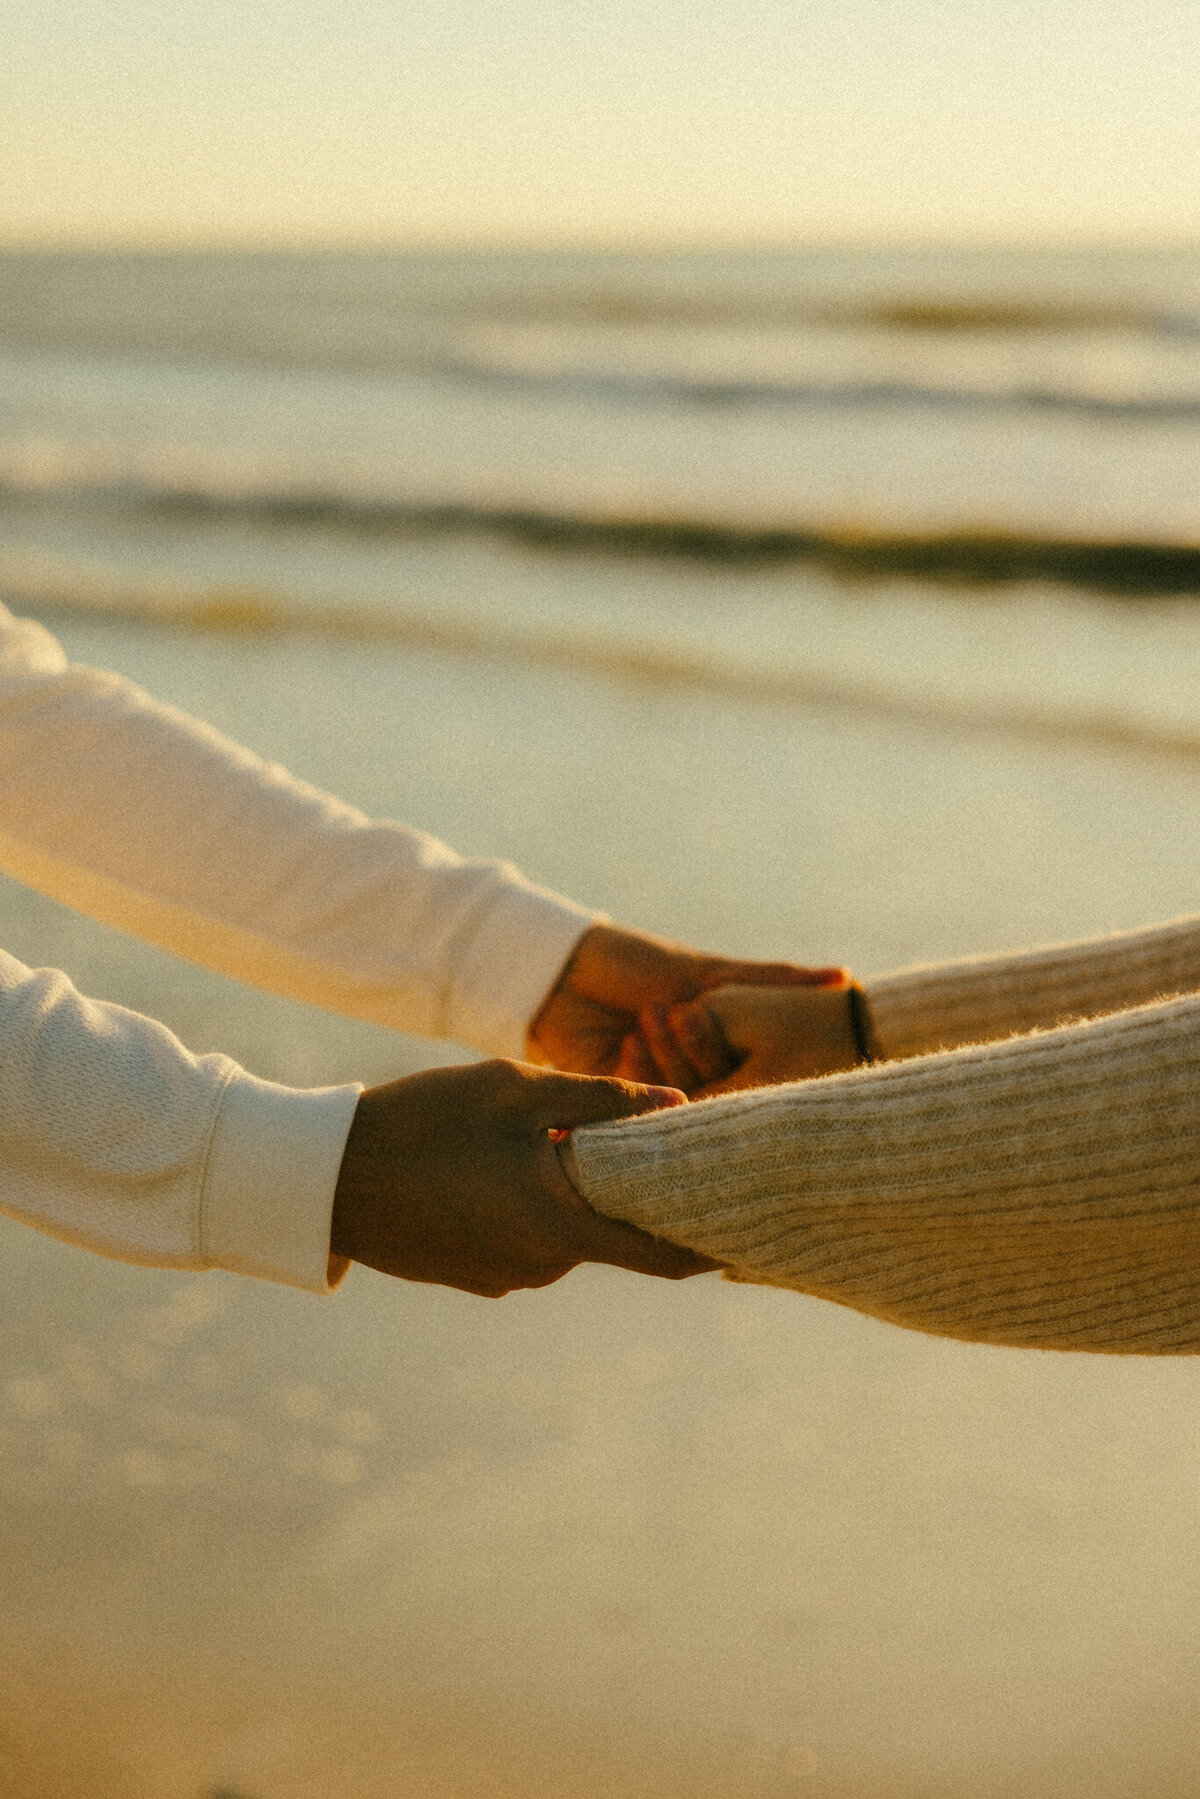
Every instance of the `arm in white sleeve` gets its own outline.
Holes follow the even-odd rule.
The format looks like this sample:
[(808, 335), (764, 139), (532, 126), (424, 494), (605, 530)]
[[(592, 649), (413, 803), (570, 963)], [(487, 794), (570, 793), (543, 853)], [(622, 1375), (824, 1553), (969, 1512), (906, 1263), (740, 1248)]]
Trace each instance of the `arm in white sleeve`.
[(223, 1268), (325, 1293), (346, 1268), (329, 1255), (332, 1204), (340, 1162), (360, 1091), (356, 1086), (304, 1091), (258, 1080), (221, 1055), (193, 1056), (165, 1027), (125, 1009), (84, 998), (60, 972), (29, 969), (0, 951), (0, 1210), (59, 1239), (123, 1261), (185, 1269)]
[(0, 869), (73, 908), (252, 985), (418, 1034), (455, 1039), (490, 1053), (523, 1055), (527, 1024), (594, 915), (529, 883), (505, 862), (464, 861), (432, 837), (394, 822), (375, 820), (298, 780), (115, 675), (69, 664), (60, 646), (43, 628), (0, 609)]

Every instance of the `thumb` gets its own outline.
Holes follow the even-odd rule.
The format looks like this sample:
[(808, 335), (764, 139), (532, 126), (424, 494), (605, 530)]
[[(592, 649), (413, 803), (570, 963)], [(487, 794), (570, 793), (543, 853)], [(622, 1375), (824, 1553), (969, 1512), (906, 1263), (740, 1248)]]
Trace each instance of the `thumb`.
[(677, 1088), (641, 1084), (610, 1077), (590, 1077), (555, 1074), (546, 1076), (537, 1082), (530, 1110), (530, 1122), (541, 1128), (567, 1130), (582, 1125), (632, 1117), (658, 1109), (687, 1103), (687, 1096)]
[(676, 1280), (717, 1269), (721, 1264), (689, 1248), (650, 1235), (629, 1224), (596, 1211), (581, 1192), (569, 1143), (556, 1147), (545, 1144), (545, 1158), (553, 1167), (546, 1184), (566, 1202), (561, 1216), (565, 1225), (569, 1221), (570, 1254), (578, 1260), (603, 1263), (662, 1278)]
[(666, 1013), (666, 1022), (671, 1032), (702, 1078), (702, 1085), (726, 1074), (736, 1053), (735, 1043), (705, 995), (695, 1000), (679, 1003)]

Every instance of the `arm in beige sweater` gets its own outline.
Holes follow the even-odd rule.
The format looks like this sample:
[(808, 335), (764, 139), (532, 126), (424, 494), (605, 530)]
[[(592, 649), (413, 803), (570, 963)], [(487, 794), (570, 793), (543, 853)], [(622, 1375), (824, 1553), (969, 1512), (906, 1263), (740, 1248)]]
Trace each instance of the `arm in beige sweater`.
[(911, 968), (869, 980), (865, 988), (877, 1053), (885, 1059), (910, 1057), (1118, 1012), (1178, 995), (1200, 991), (1200, 917), (1189, 917), (1145, 929), (1038, 949)]
[(1200, 1352), (1200, 998), (1190, 996), (1039, 1034), (873, 1066), (820, 1080), (747, 1092), (574, 1135), (574, 1171), (583, 1193), (598, 1209), (724, 1261), (736, 1278), (795, 1288), (910, 1327), (970, 1340), (1035, 1347), (1166, 1354)]

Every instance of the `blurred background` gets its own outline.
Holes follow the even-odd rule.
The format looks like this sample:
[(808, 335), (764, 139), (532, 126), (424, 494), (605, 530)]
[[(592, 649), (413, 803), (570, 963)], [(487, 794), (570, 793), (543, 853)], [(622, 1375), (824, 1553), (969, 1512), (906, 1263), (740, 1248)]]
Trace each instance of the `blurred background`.
[[(867, 0), (608, 8), (436, 0), (414, 7), (27, 0), (0, 20), (0, 599), (47, 622), (77, 659), (113, 667), (369, 811), (401, 817), (642, 926), (731, 952), (885, 967), (1144, 923), (1200, 907), (1200, 14), (1181, 0), (1000, 0), (986, 8)], [(1140, 1799), (1194, 1795), (1200, 1661), (1200, 1376), (1191, 1363), (1053, 1356), (927, 1340), (793, 1295), (702, 1280), (671, 1289), (597, 1267), (499, 1305), (356, 1272), (333, 1303), (228, 1277), (159, 1275), (108, 1263), (0, 1224), (0, 1796), (29, 1799)], [(0, 942), (281, 1081), (375, 1080), (464, 1053), (306, 1010), (201, 973), (4, 884)]]

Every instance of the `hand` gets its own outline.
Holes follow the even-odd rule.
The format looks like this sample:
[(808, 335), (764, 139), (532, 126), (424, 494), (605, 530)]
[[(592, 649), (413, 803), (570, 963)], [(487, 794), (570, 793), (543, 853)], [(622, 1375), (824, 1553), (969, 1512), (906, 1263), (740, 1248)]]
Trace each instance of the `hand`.
[(599, 924), (586, 933), (530, 1026), (527, 1050), (530, 1060), (590, 1074), (612, 1074), (638, 1082), (666, 1082), (690, 1094), (732, 1072), (736, 1063), (720, 1030), (672, 1033), (664, 1027), (667, 1010), (718, 986), (845, 986), (848, 977), (842, 968), (804, 968), (785, 963), (763, 963), (716, 957), (637, 932)]
[[(760, 987), (731, 984), (668, 1011), (664, 1022), (666, 1030), (694, 1060), (699, 1043), (718, 1033), (735, 1065), (732, 1072), (700, 1089), (697, 1098), (746, 1088), (802, 1080), (851, 1069), (862, 1060), (850, 1008), (849, 986)], [(657, 1060), (666, 1059), (656, 1038), (652, 1045)]]
[(564, 1176), (548, 1131), (640, 1114), (664, 1105), (683, 1103), (683, 1094), (613, 1080), (551, 1074), (523, 1064), (495, 1060), (471, 1066), (430, 1070), (363, 1093), (349, 1134), (335, 1194), (331, 1252), (405, 1279), (438, 1283), (494, 1298), (515, 1289), (546, 1286), (583, 1261), (600, 1262), (675, 1280), (716, 1267), (715, 1263), (594, 1212)]

